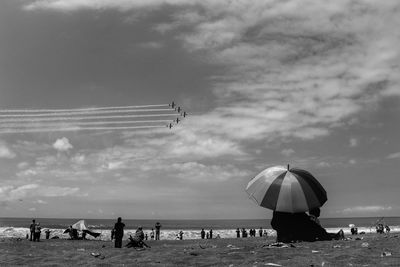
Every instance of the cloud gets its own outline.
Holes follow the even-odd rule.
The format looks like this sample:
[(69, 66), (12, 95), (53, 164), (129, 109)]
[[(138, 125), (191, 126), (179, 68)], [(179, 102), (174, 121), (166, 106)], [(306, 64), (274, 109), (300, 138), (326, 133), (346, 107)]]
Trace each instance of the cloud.
[(384, 211), (388, 211), (392, 210), (392, 207), (390, 206), (354, 206), (356, 207), (351, 207), (343, 209), (342, 212), (342, 213), (347, 214), (351, 214), (358, 213), (356, 214), (369, 213), (375, 213)]
[(242, 178), (246, 178), (250, 177), (250, 173), (246, 170), (242, 170), (232, 165), (223, 165), (225, 166), (217, 165), (206, 165), (196, 162), (188, 162), (184, 163), (175, 163), (171, 166), (176, 173), (177, 177), (187, 181), (205, 182), (206, 181), (210, 182), (214, 181), (225, 181), (233, 179)]
[[(26, 10), (41, 9), (72, 11), (82, 9), (102, 10), (113, 9), (133, 12), (160, 9), (169, 4), (172, 15), (153, 28), (161, 34), (169, 34), (179, 40), (189, 53), (200, 53), (206, 62), (220, 67), (221, 71), (210, 78), (218, 107), (193, 118), (197, 122), (184, 125), (196, 136), (207, 142), (217, 142), (233, 149), (239, 143), (256, 140), (272, 141), (294, 139), (311, 140), (329, 135), (336, 127), (350, 123), (357, 114), (366, 110), (371, 104), (389, 96), (399, 96), (400, 78), (398, 72), (400, 57), (399, 51), (400, 37), (392, 33), (392, 29), (400, 27), (400, 20), (396, 10), (400, 7), (397, 1), (386, 1), (382, 3), (367, 1), (355, 3), (349, 0), (336, 1), (331, 3), (314, 2), (307, 4), (298, 0), (284, 1), (227, 1), (151, 0), (145, 1), (109, 0), (98, 1), (92, 0), (39, 0), (25, 6)], [(174, 150), (178, 153), (188, 153), (183, 145)]]
[(283, 149), (281, 152), (281, 154), (283, 154), (285, 156), (289, 156), (295, 153), (296, 152), (292, 149), (291, 148), (287, 149)]
[(39, 199), (36, 201), (36, 203), (41, 204), (48, 204), (46, 201)]
[(330, 163), (323, 161), (318, 163), (317, 162), (317, 166), (321, 168), (329, 167), (332, 165)]
[(29, 165), (29, 163), (27, 162), (21, 162), (19, 163), (18, 163), (17, 167), (20, 169), (24, 169), (28, 167)]
[(350, 138), (349, 142), (349, 146), (351, 147), (355, 147), (358, 146), (358, 139), (354, 138)]
[(73, 148), (73, 147), (70, 143), (68, 139), (69, 138), (63, 137), (61, 138), (56, 140), (54, 144), (53, 143), (53, 148), (57, 150), (58, 151), (63, 152)]
[(399, 159), (400, 157), (400, 152), (397, 152), (395, 153), (390, 154), (385, 158), (390, 159)]
[(53, 10), (68, 11), (73, 11), (81, 9), (93, 9), (97, 10), (110, 9), (116, 9), (121, 11), (125, 11), (140, 8), (154, 8), (158, 6), (167, 4), (172, 5), (183, 5), (181, 4), (194, 5), (198, 1), (176, 0), (137, 0), (133, 1), (127, 0), (104, 0), (100, 1), (96, 0), (38, 0), (24, 6), (26, 10), (47, 9)]
[(72, 187), (67, 187), (51, 186), (36, 184), (27, 184), (20, 186), (4, 186), (0, 187), (0, 201), (10, 201), (32, 197), (38, 196), (41, 197), (62, 197), (75, 194), (80, 190), (76, 187), (70, 188)]
[(148, 42), (139, 44), (138, 46), (143, 48), (150, 49), (160, 49), (164, 47), (164, 44), (160, 43), (162, 42), (157, 42), (153, 41), (152, 42)]
[(0, 158), (2, 158), (11, 159), (16, 157), (16, 154), (5, 144), (1, 142), (0, 143)]

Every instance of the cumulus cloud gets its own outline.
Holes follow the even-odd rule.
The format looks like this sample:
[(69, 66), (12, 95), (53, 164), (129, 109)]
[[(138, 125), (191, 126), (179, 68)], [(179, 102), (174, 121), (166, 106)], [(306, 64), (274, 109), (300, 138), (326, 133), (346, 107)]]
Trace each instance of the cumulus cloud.
[(63, 151), (67, 151), (73, 148), (73, 147), (70, 143), (68, 139), (69, 138), (63, 137), (61, 138), (56, 140), (54, 144), (53, 143), (53, 148), (57, 150), (58, 151), (62, 152)]
[(351, 214), (358, 213), (356, 214), (369, 213), (375, 213), (384, 211), (388, 211), (392, 210), (392, 207), (390, 206), (381, 206), (375, 205), (377, 206), (359, 206), (351, 207), (343, 209), (343, 211), (342, 212), (346, 214)]
[(88, 0), (38, 0), (25, 6), (26, 10), (43, 9), (70, 11), (81, 9), (116, 9), (122, 11), (152, 10), (170, 6), (177, 7), (170, 17), (153, 28), (161, 34), (168, 33), (181, 41), (184, 47), (191, 53), (201, 52), (207, 62), (221, 66), (222, 71), (210, 78), (219, 107), (196, 118), (196, 124), (188, 125), (196, 135), (208, 135), (226, 141), (226, 146), (234, 146), (228, 143), (252, 140), (301, 139), (307, 140), (329, 135), (335, 127), (350, 122), (354, 115), (366, 109), (371, 102), (376, 102), (387, 96), (399, 95), (400, 78), (398, 72), (400, 57), (399, 51), (400, 37), (391, 31), (400, 26), (400, 18), (395, 11), (399, 6), (398, 1), (391, 0), (377, 3), (371, 1), (357, 2), (345, 0), (330, 3), (316, 2), (305, 3), (299, 0), (284, 1), (259, 1), (163, 0), (129, 1), (125, 0), (106, 0), (102, 1)]
[(283, 154), (285, 156), (289, 156), (295, 153), (296, 152), (292, 149), (291, 148), (287, 149), (283, 149), (281, 152), (281, 154)]
[(142, 48), (151, 49), (159, 49), (163, 48), (164, 45), (160, 42), (151, 41), (153, 42), (148, 42), (139, 44), (138, 46)]
[(19, 199), (23, 199), (29, 197), (33, 197), (37, 196), (44, 197), (62, 197), (75, 194), (80, 190), (76, 187), (67, 187), (51, 186), (36, 184), (28, 184), (20, 186), (4, 186), (0, 187), (0, 201), (11, 201)]
[(317, 167), (324, 168), (326, 167), (330, 167), (332, 165), (330, 163), (323, 161), (318, 163), (317, 162)]
[(397, 153), (392, 153), (387, 156), (386, 158), (389, 159), (396, 159), (400, 158), (400, 152), (395, 152)]
[(1, 142), (0, 143), (0, 158), (2, 158), (11, 159), (16, 157), (16, 154), (5, 144)]
[(354, 138), (350, 138), (349, 142), (349, 146), (351, 147), (355, 147), (358, 146), (358, 139)]

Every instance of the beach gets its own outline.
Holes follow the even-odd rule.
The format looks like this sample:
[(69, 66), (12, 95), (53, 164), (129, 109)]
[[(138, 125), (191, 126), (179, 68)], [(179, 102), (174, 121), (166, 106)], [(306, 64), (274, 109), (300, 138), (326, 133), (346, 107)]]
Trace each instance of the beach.
[[(0, 266), (76, 266), (80, 265), (87, 266), (95, 266), (99, 265), (106, 266), (400, 266), (400, 234), (396, 233), (390, 234), (371, 234), (346, 236), (349, 240), (308, 242), (295, 243), (288, 246), (279, 247), (273, 246), (275, 242), (275, 237), (262, 238), (258, 237), (248, 238), (227, 238), (203, 240), (174, 240), (146, 241), (152, 248), (141, 250), (130, 248), (115, 249), (112, 241), (51, 239), (38, 242), (31, 242), (25, 239), (11, 238), (0, 238)], [(123, 246), (128, 242), (124, 239)]]

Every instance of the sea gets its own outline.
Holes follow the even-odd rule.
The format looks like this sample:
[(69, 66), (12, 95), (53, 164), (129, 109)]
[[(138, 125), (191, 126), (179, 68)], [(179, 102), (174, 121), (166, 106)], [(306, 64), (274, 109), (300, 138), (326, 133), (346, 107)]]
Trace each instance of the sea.
[[(201, 239), (200, 232), (202, 228), (207, 232), (213, 229), (213, 237), (226, 238), (236, 238), (236, 228), (245, 228), (247, 232), (251, 229), (256, 229), (258, 236), (258, 231), (261, 227), (269, 236), (275, 236), (276, 232), (271, 228), (269, 219), (227, 219), (225, 220), (159, 220), (162, 226), (161, 228), (160, 239), (167, 240), (174, 240), (178, 239), (178, 232), (183, 231), (183, 239)], [(321, 225), (329, 232), (335, 233), (342, 229), (346, 235), (350, 235), (350, 225), (353, 224), (358, 228), (358, 232), (371, 233), (376, 233), (375, 224), (381, 223), (390, 227), (392, 233), (400, 232), (400, 217), (355, 217), (353, 218), (320, 218)], [(32, 218), (0, 218), (0, 238), (26, 238)], [(57, 237), (63, 239), (69, 238), (69, 234), (64, 234), (65, 229), (81, 219), (51, 218), (36, 218), (36, 222), (39, 222), (42, 228), (42, 233), (48, 229), (50, 232), (50, 238)], [(104, 240), (111, 240), (111, 231), (116, 221), (115, 219), (85, 219), (86, 224), (92, 232), (102, 233), (97, 239)], [(125, 223), (125, 238), (128, 238), (130, 234), (134, 234), (137, 228), (141, 226), (150, 239), (150, 233), (157, 220), (131, 220), (127, 219), (122, 221)], [(88, 235), (87, 239), (94, 239)]]

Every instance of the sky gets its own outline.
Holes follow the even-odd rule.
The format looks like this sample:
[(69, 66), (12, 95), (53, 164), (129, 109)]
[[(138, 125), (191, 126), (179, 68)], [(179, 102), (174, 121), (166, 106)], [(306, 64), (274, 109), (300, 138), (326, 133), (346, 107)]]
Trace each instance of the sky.
[(397, 0), (365, 1), (253, 0), (6, 0), (0, 2), (0, 113), (15, 109), (22, 110), (62, 109), (67, 112), (97, 108), (151, 105), (166, 105), (175, 100), (189, 115), (171, 129), (166, 127), (143, 129), (103, 129), (85, 130), (76, 125), (70, 129), (36, 120), (36, 131), (15, 131), (13, 122), (28, 130), (34, 124), (0, 118), (0, 217), (103, 218), (156, 219), (235, 219), (271, 218), (271, 211), (258, 206), (249, 199), (244, 189), (251, 179), (268, 167), (287, 164), (310, 171), (327, 190), (328, 200), (322, 208), (322, 217), (400, 216), (400, 184), (398, 167), (400, 160), (400, 4)]

